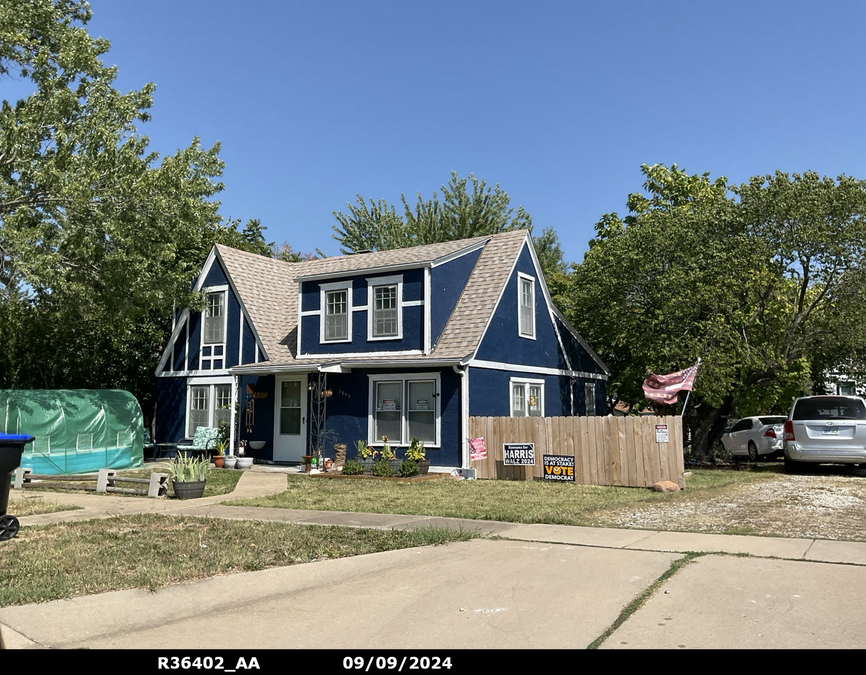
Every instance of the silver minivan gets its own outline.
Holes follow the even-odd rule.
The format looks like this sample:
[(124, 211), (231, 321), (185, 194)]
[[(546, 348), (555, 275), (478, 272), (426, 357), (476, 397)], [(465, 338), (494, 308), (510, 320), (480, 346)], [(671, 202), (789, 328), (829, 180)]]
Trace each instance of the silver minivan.
[(796, 473), (803, 468), (804, 463), (866, 464), (866, 402), (861, 398), (853, 396), (811, 396), (799, 398), (795, 401), (784, 427), (784, 452), (786, 473)]

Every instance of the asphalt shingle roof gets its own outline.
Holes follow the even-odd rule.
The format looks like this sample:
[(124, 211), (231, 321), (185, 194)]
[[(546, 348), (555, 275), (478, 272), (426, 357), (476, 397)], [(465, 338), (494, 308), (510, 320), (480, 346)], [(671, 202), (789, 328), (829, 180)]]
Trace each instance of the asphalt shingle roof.
[[(518, 255), (529, 233), (521, 230), (488, 236), (408, 248), (335, 257), (296, 263), (287, 263), (245, 252), (221, 245), (216, 246), (218, 254), (234, 284), (272, 365), (315, 364), (323, 362), (321, 357), (297, 358), (296, 347), (298, 312), (298, 279), (429, 263), (484, 243), (482, 251), (454, 309), (430, 355), (413, 359), (462, 359), (473, 353), (478, 346)], [(399, 360), (400, 357), (345, 357), (339, 361)]]

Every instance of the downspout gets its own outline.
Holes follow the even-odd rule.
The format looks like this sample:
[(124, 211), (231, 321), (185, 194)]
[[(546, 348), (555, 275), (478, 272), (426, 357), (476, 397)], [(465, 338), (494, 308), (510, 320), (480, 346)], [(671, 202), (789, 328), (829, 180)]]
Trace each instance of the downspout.
[(468, 366), (459, 364), (451, 366), (456, 374), (460, 375), (461, 405), (460, 425), (461, 445), (461, 468), (470, 468), (469, 442), (469, 387)]

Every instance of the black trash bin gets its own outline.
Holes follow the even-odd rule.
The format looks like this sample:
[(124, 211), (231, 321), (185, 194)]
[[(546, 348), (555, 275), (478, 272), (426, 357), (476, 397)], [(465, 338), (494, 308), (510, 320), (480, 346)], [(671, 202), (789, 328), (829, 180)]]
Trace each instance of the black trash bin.
[(28, 435), (16, 435), (0, 434), (0, 541), (11, 539), (19, 532), (19, 522), (16, 517), (6, 514), (11, 484), (11, 473), (20, 466), (21, 457), (25, 445), (35, 439)]

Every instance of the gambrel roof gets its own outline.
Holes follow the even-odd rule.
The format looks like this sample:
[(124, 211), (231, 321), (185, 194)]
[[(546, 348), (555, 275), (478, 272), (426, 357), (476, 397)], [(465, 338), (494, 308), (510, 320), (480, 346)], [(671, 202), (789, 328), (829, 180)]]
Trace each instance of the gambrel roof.
[[(214, 249), (215, 256), (222, 264), (257, 335), (268, 361), (253, 365), (241, 366), (244, 371), (317, 366), (328, 360), (321, 357), (297, 357), (299, 281), (351, 275), (377, 273), (423, 266), (432, 267), (479, 249), (479, 257), (439, 338), (428, 355), (408, 357), (378, 355), (341, 357), (338, 363), (351, 364), (387, 362), (391, 364), (428, 362), (451, 363), (466, 362), (477, 351), (524, 245), (531, 241), (528, 231), (520, 230), (493, 235), (393, 250), (354, 254), (290, 264), (217, 244)], [(607, 373), (605, 366), (551, 304), (551, 309)], [(549, 295), (542, 280), (545, 296), (550, 304)]]

